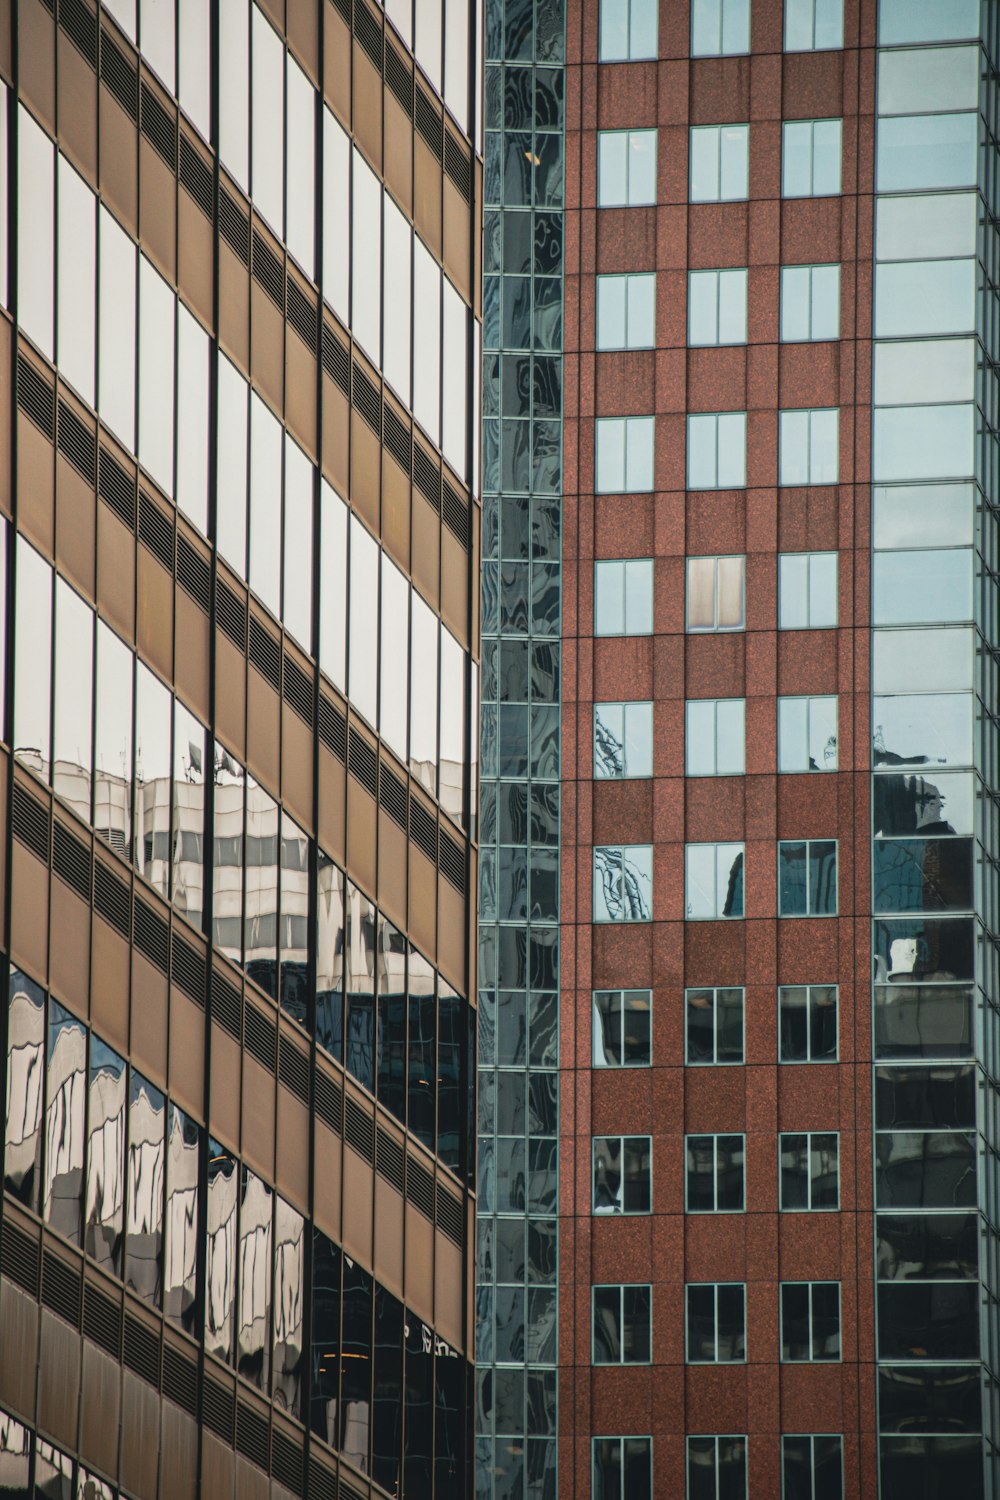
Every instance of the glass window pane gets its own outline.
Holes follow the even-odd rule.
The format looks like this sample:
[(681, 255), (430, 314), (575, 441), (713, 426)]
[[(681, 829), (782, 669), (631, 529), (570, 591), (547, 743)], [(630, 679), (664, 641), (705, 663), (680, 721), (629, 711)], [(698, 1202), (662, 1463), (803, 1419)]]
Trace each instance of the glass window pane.
[(126, 859), (131, 858), (133, 764), (132, 756), (133, 684), (133, 654), (115, 633), (99, 620), (97, 634), (96, 718), (94, 756), (94, 832)]
[(632, 205), (655, 204), (657, 197), (657, 144), (658, 136), (656, 130), (632, 130), (627, 133), (627, 183), (628, 203)]
[(94, 1035), (91, 1041), (87, 1165), (85, 1189), (84, 1248), (111, 1276), (120, 1277), (125, 1197), (125, 1143), (126, 1069), (124, 1059)]
[(199, 1235), (198, 1188), (199, 1174), (199, 1131), (197, 1123), (172, 1103), (169, 1108), (166, 1164), (167, 1188), (165, 1223), (164, 1309), (166, 1314), (192, 1335), (196, 1335), (195, 1315), (197, 1304), (197, 1266)]
[(210, 1140), (207, 1197), (207, 1241), (205, 1283), (205, 1346), (217, 1357), (228, 1363), (233, 1356), (237, 1231), (238, 1163), (215, 1140)]
[(144, 58), (159, 75), (170, 93), (175, 92), (175, 0), (140, 0), (140, 47)]
[(378, 675), (378, 603), (379, 547), (362, 524), (352, 515), (350, 526), (350, 632), (349, 692), (353, 706), (360, 711), (374, 728), (377, 723)]
[(351, 150), (350, 139), (328, 107), (323, 108), (323, 173), (324, 177), (323, 212), (323, 295), (346, 326), (350, 320), (350, 212), (350, 168)]
[(961, 114), (907, 116), (883, 119), (879, 121), (876, 172), (877, 191), (886, 192), (972, 186), (976, 183), (978, 146), (978, 114), (970, 112)]
[(247, 972), (266, 993), (277, 999), (278, 912), (279, 878), (279, 810), (276, 803), (249, 774), (246, 779), (246, 889), (244, 909), (244, 959)]
[(142, 662), (137, 660), (136, 679), (135, 776), (135, 822), (134, 845), (137, 871), (165, 898), (169, 896), (170, 862), (171, 769), (172, 749), (171, 726), (171, 693)]
[(7, 1046), (7, 1076), (5, 1106), (5, 1147), (4, 1188), (36, 1214), (39, 1210), (42, 1158), (42, 1123), (45, 1058), (45, 995), (43, 990), (18, 969), (10, 971)]
[(232, 364), (220, 353), (218, 361), (218, 418), (216, 543), (219, 551), (240, 577), (246, 579), (247, 573), (248, 388), (247, 384)]
[(623, 131), (604, 131), (598, 133), (598, 206), (618, 206), (626, 203), (628, 187), (627, 171), (628, 151), (627, 147), (628, 133)]
[(286, 432), (284, 445), (285, 455), (284, 489), (283, 618), (285, 626), (307, 650), (311, 650), (312, 636), (313, 512), (313, 466), (307, 457)]
[(463, 820), (465, 714), (465, 653), (447, 629), (442, 627), (440, 634), (441, 646), (440, 687), (441, 710), (439, 764), (439, 797), (443, 808), (459, 821)]
[(53, 736), (53, 790), (73, 808), (84, 822), (90, 822), (93, 694), (93, 648), (94, 614), (87, 604), (61, 579), (56, 577), (56, 596), (55, 706)]
[(631, 777), (647, 777), (652, 775), (653, 747), (653, 705), (649, 703), (630, 703), (624, 705), (624, 737), (626, 774)]
[(464, 132), (468, 127), (468, 93), (470, 8), (464, 0), (448, 0), (446, 12), (444, 95), (448, 107)]
[(228, 170), (245, 192), (249, 192), (249, 113), (250, 29), (248, 0), (232, 0), (220, 8), (220, 154)]
[[(878, 86), (878, 114), (883, 115), (929, 115), (942, 111), (974, 110), (979, 106), (980, 54), (978, 46), (886, 51), (879, 61)], [(938, 115), (938, 123), (947, 118)]]
[(438, 620), (414, 588), (411, 592), (410, 745), (409, 760), (411, 772), (432, 794), (436, 793), (438, 676)]
[(138, 455), (141, 463), (168, 496), (174, 497), (174, 371), (175, 349), (175, 296), (167, 284), (143, 255), (139, 257), (139, 438)]
[(627, 305), (627, 343), (629, 348), (653, 347), (655, 343), (655, 309), (656, 279), (655, 274), (637, 274), (626, 277)]
[(178, 96), (182, 107), (207, 142), (211, 129), (211, 88), (212, 66), (210, 10), (204, 0), (179, 0), (178, 14), (179, 62), (179, 85)]
[(87, 1046), (87, 1032), (84, 1025), (54, 1000), (50, 1000), (47, 1038), (43, 1215), (44, 1220), (73, 1243), (79, 1245), (81, 1240), (81, 1188), (84, 1167)]
[(320, 635), (319, 658), (321, 668), (342, 692), (346, 691), (347, 571), (347, 541), (348, 509), (324, 478), (321, 482), (321, 530), (322, 554), (320, 608)]
[(876, 225), (876, 256), (879, 261), (911, 260), (915, 244), (919, 244), (922, 259), (974, 256), (976, 251), (977, 197), (973, 192), (915, 197), (888, 197), (877, 200)]
[(419, 0), (415, 8), (415, 37), (414, 50), (416, 58), (437, 93), (441, 94), (442, 78), (442, 0)]
[(597, 277), (597, 345), (599, 349), (626, 348), (626, 290), (628, 278), (620, 275), (603, 275)]
[(595, 566), (595, 635), (620, 635), (624, 628), (624, 566), (619, 562), (597, 562)]
[(176, 699), (174, 719), (173, 794), (173, 864), (172, 881), (173, 903), (199, 931), (202, 925), (203, 897), (205, 782), (206, 735), (203, 725)]
[(975, 322), (975, 260), (901, 262), (876, 266), (875, 337), (892, 337), (946, 333), (974, 332)]
[(22, 104), (18, 111), (18, 202), (17, 206), (18, 314), (20, 325), (50, 361), (54, 356), (55, 150), (52, 142)]
[(255, 206), (269, 222), (279, 239), (283, 238), (284, 221), (283, 213), (284, 69), (284, 49), (280, 39), (257, 6), (252, 4), (252, 194)]
[[(210, 346), (208, 336), (182, 302), (178, 299), (178, 352), (177, 472), (176, 483), (178, 505), (201, 532), (208, 535), (209, 373)], [(220, 434), (220, 446), (229, 440)]]
[(443, 295), (442, 316), (442, 365), (444, 388), (442, 415), (441, 446), (445, 457), (457, 474), (464, 479), (467, 475), (467, 413), (466, 409), (468, 385), (467, 334), (468, 317), (466, 305), (445, 276), (442, 282)]
[(412, 228), (386, 192), (383, 197), (384, 222), (383, 373), (406, 405), (410, 405), (412, 243)]
[(214, 770), (213, 941), (226, 956), (237, 965), (243, 962), (244, 829), (246, 776), (244, 768), (217, 742), (215, 746), (215, 763)]
[(314, 156), (316, 95), (311, 83), (289, 52), (286, 56), (287, 84), (286, 163), (287, 185), (286, 215), (287, 221), (286, 237), (289, 250), (311, 280), (314, 273), (314, 206), (316, 195)]
[(281, 616), (281, 507), (282, 485), (282, 430), (279, 423), (256, 392), (251, 392), (250, 431), (251, 454), (250, 473), (249, 584), (275, 616)]
[(135, 452), (136, 266), (136, 248), (103, 205), (100, 212), (99, 359), (99, 405), (101, 418), (130, 452)]
[(877, 482), (916, 478), (955, 478), (973, 475), (975, 466), (975, 406), (971, 403), (946, 406), (929, 406), (876, 409), (874, 421), (874, 477)]
[(717, 482), (720, 488), (743, 487), (746, 482), (746, 413), (729, 413), (718, 416), (718, 473)]
[(73, 385), (88, 404), (95, 405), (96, 314), (97, 234), (96, 197), (61, 154), (58, 159), (58, 363), (61, 376)]
[(441, 271), (419, 239), (414, 237), (413, 332), (414, 370), (413, 405), (414, 414), (434, 443), (438, 441), (440, 426)]
[(248, 1168), (242, 1167), (239, 1231), (239, 1313), (237, 1323), (237, 1367), (240, 1374), (266, 1392), (269, 1388), (271, 1303), (272, 1299), (272, 1190)]
[(352, 181), (352, 298), (351, 319), (352, 333), (377, 366), (381, 364), (381, 240), (382, 194), (381, 184), (358, 150), (354, 147)]
[(718, 625), (720, 629), (742, 628), (744, 623), (744, 585), (745, 559), (741, 557), (731, 557), (718, 559)]
[(651, 634), (653, 630), (653, 610), (654, 563), (649, 559), (637, 559), (626, 562), (624, 570), (625, 619), (625, 633), (630, 634)]
[(407, 681), (409, 653), (409, 585), (404, 575), (383, 555), (382, 565), (381, 624), (381, 639), (389, 645), (381, 654), (380, 732), (383, 738), (405, 764), (408, 750), (408, 714)]
[(18, 534), (16, 556), (16, 588), (14, 710), (13, 747), (18, 758), (47, 782), (49, 773), (51, 718), (50, 692), (51, 686), (52, 610), (53, 573), (51, 568), (23, 538)]
[(155, 1307), (159, 1305), (161, 1296), (161, 1261), (164, 1203), (165, 1128), (166, 1124), (164, 1094), (132, 1068), (130, 1080), (128, 1120), (128, 1188), (126, 1206), (125, 1286)]

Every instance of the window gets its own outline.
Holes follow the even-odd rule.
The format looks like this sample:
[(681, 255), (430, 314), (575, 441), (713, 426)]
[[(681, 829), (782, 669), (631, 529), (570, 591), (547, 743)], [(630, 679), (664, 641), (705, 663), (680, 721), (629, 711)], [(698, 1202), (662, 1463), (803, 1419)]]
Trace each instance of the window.
[(635, 635), (651, 634), (653, 629), (653, 559), (629, 559), (627, 560), (599, 561), (595, 563), (595, 612), (594, 633), (598, 636)]
[(685, 1142), (686, 1166), (686, 1211), (692, 1213), (743, 1212), (745, 1204), (745, 1136), (741, 1134), (686, 1135)]
[(800, 985), (779, 987), (779, 1059), (783, 1063), (836, 1061), (838, 1054), (838, 987), (834, 985)]
[(255, 206), (266, 217), (279, 239), (283, 237), (284, 165), (283, 161), (284, 113), (284, 49), (282, 41), (256, 5), (251, 5), (251, 188)]
[(690, 132), (690, 199), (692, 203), (744, 200), (748, 195), (748, 150), (749, 124), (693, 127)]
[(836, 626), (838, 618), (838, 553), (791, 553), (779, 555), (779, 591), (778, 612), (780, 629), (816, 629)]
[(746, 483), (746, 412), (740, 413), (713, 413), (689, 415), (687, 421), (687, 489), (743, 488)]
[(733, 1363), (746, 1361), (746, 1300), (745, 1285), (741, 1283), (689, 1284), (686, 1288), (686, 1358), (688, 1363)]
[(651, 1358), (651, 1285), (597, 1285), (592, 1288), (592, 1361), (596, 1365), (633, 1364), (648, 1364)]
[(779, 415), (779, 481), (782, 486), (836, 484), (839, 478), (839, 409), (816, 409), (799, 411), (782, 410)]
[(18, 314), (21, 327), (50, 361), (54, 357), (55, 312), (53, 303), (55, 226), (55, 147), (24, 106), (20, 105), (18, 111), (18, 191), (17, 214)]
[(687, 1441), (687, 1500), (745, 1500), (747, 1489), (746, 1436), (714, 1436), (688, 1436)]
[(784, 773), (808, 771), (832, 771), (838, 769), (838, 698), (832, 695), (812, 697), (782, 697), (778, 699), (778, 770)]
[(693, 0), (691, 50), (691, 56), (712, 56), (742, 54), (750, 51), (750, 0)]
[(610, 1067), (648, 1066), (651, 1062), (651, 1022), (652, 994), (650, 990), (594, 991), (593, 998), (593, 1067)]
[(685, 913), (688, 920), (712, 920), (724, 918), (742, 918), (744, 914), (744, 845), (740, 843), (687, 844), (685, 851)]
[(841, 192), (842, 119), (786, 122), (783, 126), (782, 165), (782, 194), (785, 198), (836, 195)]
[(658, 0), (600, 0), (600, 62), (656, 58), (658, 31)]
[(593, 1213), (597, 1215), (618, 1214), (646, 1214), (651, 1212), (651, 1136), (599, 1136), (593, 1138)]
[(595, 425), (596, 493), (616, 493), (650, 491), (654, 486), (654, 447), (655, 417), (598, 418)]
[(701, 271), (690, 272), (688, 280), (688, 343), (692, 346), (713, 346), (747, 343), (747, 294), (748, 274), (746, 269)]
[(653, 769), (653, 703), (594, 703), (594, 775), (596, 779), (631, 779), (651, 776)]
[(655, 305), (656, 279), (655, 272), (623, 275), (598, 275), (597, 280), (597, 346), (598, 350), (649, 348), (655, 345)]
[(690, 1065), (739, 1064), (744, 1063), (744, 989), (735, 987), (686, 989), (685, 995), (686, 1037), (686, 1062)]
[(741, 630), (745, 628), (745, 557), (722, 557), (689, 558), (687, 563), (686, 628), (690, 631), (708, 631)]
[(838, 1361), (841, 1357), (840, 1312), (840, 1282), (788, 1282), (780, 1284), (781, 1358), (783, 1362), (801, 1362)]
[(745, 772), (745, 699), (723, 700), (688, 700), (686, 704), (686, 775), (693, 776), (739, 775)]
[(592, 1495), (603, 1500), (649, 1500), (652, 1495), (652, 1440), (648, 1437), (627, 1436), (623, 1437), (596, 1437), (592, 1439)]
[(782, 341), (817, 341), (838, 339), (840, 330), (840, 265), (818, 265), (814, 266), (787, 266), (781, 268), (780, 297), (780, 336)]
[(655, 205), (657, 199), (657, 130), (600, 131), (598, 135), (598, 207)]
[(837, 842), (832, 840), (808, 840), (804, 841), (779, 841), (778, 848), (779, 916), (825, 916), (837, 914)]
[(814, 1133), (781, 1133), (779, 1142), (780, 1164), (780, 1210), (785, 1211), (826, 1211), (838, 1209), (840, 1205), (839, 1182), (839, 1135), (835, 1133)]
[(596, 846), (593, 853), (594, 875), (594, 922), (649, 921), (652, 916), (653, 853), (651, 844), (630, 846)]
[(843, 46), (843, 0), (785, 0), (785, 25), (784, 48), (788, 52), (837, 49)]
[(843, 1500), (843, 1441), (841, 1435), (824, 1434), (820, 1435), (782, 1435), (782, 1500)]

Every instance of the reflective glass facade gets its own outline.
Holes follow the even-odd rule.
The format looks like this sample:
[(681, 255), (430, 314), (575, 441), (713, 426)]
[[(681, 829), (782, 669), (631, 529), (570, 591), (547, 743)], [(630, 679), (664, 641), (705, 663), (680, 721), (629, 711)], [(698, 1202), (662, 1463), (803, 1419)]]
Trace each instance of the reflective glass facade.
[(0, 581), (0, 829), (0, 1063), (5, 1095), (0, 1224), (0, 1489), (4, 1494), (178, 1500), (199, 1496), (404, 1497), (468, 1494), (473, 1486), (476, 950), (478, 847), (482, 113), (482, 15), (469, 1), (276, 0), (28, 0), (0, 8)]

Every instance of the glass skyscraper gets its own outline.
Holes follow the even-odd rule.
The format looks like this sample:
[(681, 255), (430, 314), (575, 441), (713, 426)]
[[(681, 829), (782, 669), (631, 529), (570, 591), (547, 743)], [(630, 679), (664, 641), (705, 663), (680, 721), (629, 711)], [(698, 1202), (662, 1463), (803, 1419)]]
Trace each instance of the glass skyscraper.
[(477, 788), (479, 675), (481, 271), (481, 14), (464, 0), (131, 0), (22, 0), (0, 7), (0, 566), (4, 602), (0, 651), (0, 948), (7, 991), (0, 1026), (5, 1105), (0, 1226), (0, 1492), (14, 1497), (455, 1497), (473, 1485)]

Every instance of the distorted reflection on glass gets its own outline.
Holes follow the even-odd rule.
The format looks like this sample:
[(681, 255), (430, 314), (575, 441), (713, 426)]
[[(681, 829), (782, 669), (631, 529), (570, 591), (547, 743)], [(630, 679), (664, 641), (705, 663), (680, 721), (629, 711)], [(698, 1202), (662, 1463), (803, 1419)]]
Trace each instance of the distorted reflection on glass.
[(816, 697), (779, 697), (778, 702), (778, 769), (783, 773), (803, 771), (829, 771), (838, 769), (838, 698), (832, 695)]
[(876, 1204), (882, 1208), (957, 1208), (975, 1206), (977, 1196), (976, 1136), (972, 1133), (941, 1130), (880, 1132), (876, 1134)]
[(54, 1000), (49, 1001), (44, 1169), (45, 1183), (43, 1204), (45, 1221), (78, 1246), (81, 1241), (81, 1193), (84, 1169), (87, 1035), (84, 1025)]
[(979, 1270), (979, 1239), (976, 1213), (946, 1214), (879, 1214), (876, 1219), (876, 1261), (879, 1280), (977, 1280)]
[(686, 872), (685, 893), (687, 919), (743, 918), (744, 913), (744, 846), (740, 844), (690, 844), (685, 849)]
[(391, 1494), (398, 1494), (402, 1451), (403, 1383), (403, 1342), (404, 1312), (402, 1303), (377, 1282), (375, 1288), (373, 1353), (374, 1357), (372, 1419), (372, 1478)]
[(837, 865), (837, 840), (786, 841), (778, 843), (778, 910), (781, 917), (836, 915), (838, 900)]
[(244, 767), (217, 740), (214, 745), (214, 788), (213, 910), (212, 929), (213, 943), (236, 965), (242, 962), (243, 938), (244, 829), (246, 774)]
[[(467, 1368), (463, 1359), (443, 1338), (435, 1337), (435, 1494), (447, 1494), (460, 1484), (460, 1462), (463, 1445), (461, 1414), (467, 1376)], [(550, 1294), (543, 1288), (530, 1295), (548, 1298)], [(529, 1337), (528, 1358), (532, 1357), (531, 1342)]]
[(594, 852), (594, 921), (648, 921), (652, 915), (653, 851), (650, 845), (595, 847)]
[(686, 1061), (689, 1065), (738, 1064), (744, 1062), (744, 992), (741, 987), (691, 988), (685, 990)]
[(838, 1053), (838, 987), (834, 985), (802, 985), (779, 987), (779, 1057), (781, 1062), (822, 1062), (835, 1061)]
[(812, 1361), (839, 1360), (841, 1356), (840, 1321), (840, 1284), (836, 1282), (786, 1282), (781, 1284), (781, 1361)]
[(875, 766), (931, 765), (959, 766), (972, 764), (973, 700), (971, 693), (935, 693), (918, 695), (878, 696), (873, 701), (873, 757)]
[(203, 907), (203, 842), (204, 836), (206, 732), (203, 725), (176, 699), (174, 721), (173, 798), (173, 901), (197, 930), (201, 928)]
[(372, 1352), (373, 1279), (364, 1269), (345, 1254), (343, 1258), (343, 1285), (340, 1450), (361, 1472), (368, 1472), (371, 1400)]
[(332, 1446), (336, 1446), (338, 1434), (338, 1397), (340, 1366), (340, 1337), (341, 1249), (314, 1227), (312, 1266), (312, 1323), (311, 1327), (312, 1377), (310, 1391), (310, 1428)]
[(170, 1104), (167, 1140), (164, 1269), (164, 1312), (188, 1332), (194, 1334), (197, 1291), (199, 1135), (198, 1124), (175, 1104)]
[(435, 1030), (436, 1014), (434, 969), (412, 945), (409, 951), (408, 976), (408, 1128), (433, 1152), (435, 1142)]
[(304, 1222), (302, 1216), (279, 1196), (275, 1199), (273, 1393), (276, 1404), (297, 1418), (301, 1415), (305, 1303), (304, 1258)]
[(592, 1211), (595, 1215), (649, 1213), (651, 1209), (651, 1187), (652, 1149), (651, 1138), (646, 1136), (594, 1136), (593, 1141)]
[(239, 1185), (237, 1161), (213, 1137), (209, 1144), (207, 1199), (207, 1235), (205, 1281), (205, 1349), (230, 1364), (233, 1356), (237, 1234), (237, 1210)]
[(378, 1001), (377, 1077), (377, 1097), (401, 1122), (406, 1123), (406, 941), (402, 934), (379, 914), (377, 947)]
[(5, 1122), (4, 1187), (21, 1203), (35, 1212), (39, 1209), (45, 1050), (45, 997), (42, 989), (19, 970), (12, 968), (9, 981)]
[[(918, 1282), (884, 1284), (879, 1289), (877, 1304), (879, 1350), (885, 1360), (920, 1360), (917, 1370), (927, 1370), (926, 1360), (971, 1361), (980, 1359), (981, 1313), (979, 1290), (973, 1283)], [(974, 1484), (963, 1488), (959, 1493), (981, 1493)], [(940, 1486), (935, 1486), (930, 1493), (940, 1492)]]
[(375, 905), (355, 886), (348, 881), (346, 893), (345, 942), (348, 964), (347, 993), (347, 1011), (345, 1029), (345, 1063), (350, 1072), (370, 1091), (374, 1091), (376, 919)]
[(895, 983), (875, 985), (874, 1043), (876, 1056), (880, 1058), (958, 1058), (971, 1056), (974, 1048), (974, 993), (971, 987), (960, 985), (923, 985)]
[(75, 1500), (117, 1500), (117, 1493), (112, 1486), (89, 1472), (81, 1465), (78, 1469), (75, 1496)]
[(266, 993), (277, 999), (277, 938), (279, 879), (278, 869), (279, 839), (279, 809), (275, 802), (249, 774), (246, 783), (246, 886), (244, 916), (244, 951), (247, 972)]
[(115, 633), (99, 620), (97, 630), (96, 724), (94, 756), (94, 831), (127, 860), (131, 854), (132, 815), (131, 811), (132, 777), (133, 654)]
[(91, 1043), (84, 1249), (113, 1275), (120, 1276), (125, 1194), (125, 1106), (126, 1076), (124, 1059), (94, 1035)]
[(320, 848), (317, 890), (316, 1025), (317, 1040), (332, 1057), (343, 1060), (343, 1003), (345, 958), (344, 903), (344, 876), (336, 865)]
[(73, 1500), (73, 1484), (74, 1462), (71, 1457), (48, 1443), (38, 1439), (35, 1445), (35, 1480), (34, 1495), (45, 1500)]
[(170, 826), (172, 795), (171, 776), (171, 693), (137, 657), (136, 665), (135, 802), (134, 855), (137, 870), (165, 899), (169, 897), (171, 864), (170, 849)]
[(976, 1124), (976, 1077), (971, 1064), (925, 1066), (919, 1063), (911, 1066), (878, 1066), (875, 1071), (875, 1118), (879, 1129), (905, 1129), (924, 1125), (945, 1128), (974, 1128)]
[(877, 982), (906, 983), (933, 981), (973, 980), (975, 974), (973, 922), (971, 918), (912, 917), (907, 919), (881, 919), (875, 923), (874, 938), (875, 977)]
[(686, 1287), (687, 1319), (687, 1363), (726, 1363), (743, 1362), (746, 1358), (746, 1289), (742, 1283), (694, 1283)]
[(19, 533), (16, 542), (14, 701), (13, 746), (16, 757), (44, 781), (48, 781), (50, 764), (53, 570)]
[(781, 1211), (825, 1211), (838, 1209), (840, 1205), (839, 1180), (839, 1136), (835, 1133), (782, 1133), (779, 1137), (779, 1203)]
[(974, 840), (968, 839), (935, 837), (926, 839), (876, 839), (873, 846), (874, 863), (873, 878), (874, 910), (881, 912), (972, 910), (974, 902)]
[(433, 1374), (434, 1360), (434, 1336), (432, 1330), (408, 1308), (405, 1313), (404, 1335), (405, 1351), (404, 1482), (403, 1491), (405, 1495), (416, 1495), (422, 1500), (428, 1500), (432, 1493), (433, 1412), (434, 1392)]
[(156, 1307), (161, 1303), (161, 1266), (165, 1181), (165, 1146), (166, 1108), (164, 1094), (132, 1068), (129, 1095), (125, 1282), (127, 1287)]
[(280, 1002), (283, 1009), (302, 1025), (306, 1025), (308, 1001), (309, 845), (306, 835), (286, 813), (281, 814), (280, 877), (280, 933), (279, 952), (280, 974)]
[(239, 1312), (237, 1322), (237, 1366), (239, 1373), (263, 1391), (268, 1392), (270, 1371), (269, 1352), (272, 1282), (272, 1189), (246, 1167), (241, 1167), (242, 1183), (239, 1228), (239, 1271), (238, 1282)]
[(651, 1024), (652, 992), (648, 990), (595, 991), (593, 997), (593, 1067), (647, 1066), (651, 1060)]
[(28, 1429), (5, 1412), (0, 1412), (0, 1472), (11, 1500), (27, 1500), (32, 1495), (29, 1484), (32, 1436)]

